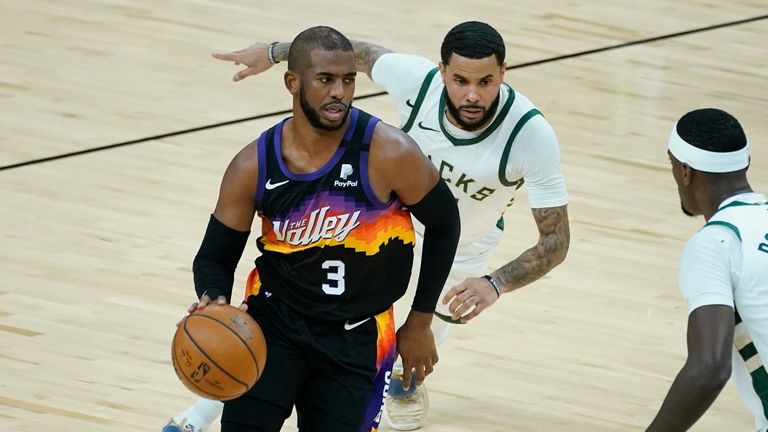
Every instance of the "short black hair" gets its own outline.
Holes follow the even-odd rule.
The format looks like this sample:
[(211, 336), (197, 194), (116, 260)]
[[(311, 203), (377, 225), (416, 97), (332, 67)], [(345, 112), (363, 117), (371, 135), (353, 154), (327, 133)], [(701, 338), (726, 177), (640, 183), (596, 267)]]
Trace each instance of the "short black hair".
[(469, 21), (457, 25), (450, 30), (446, 35), (441, 46), (441, 59), (443, 64), (447, 65), (452, 54), (455, 53), (463, 57), (474, 59), (480, 59), (495, 55), (499, 66), (505, 62), (505, 47), (504, 42), (500, 34), (492, 27), (486, 23), (475, 21)]
[(695, 147), (712, 152), (730, 152), (740, 150), (748, 144), (744, 131), (736, 118), (724, 111), (713, 108), (706, 108), (692, 111), (681, 117), (676, 126), (678, 135), (684, 140)]
[(317, 49), (328, 51), (353, 51), (352, 44), (348, 38), (338, 31), (330, 27), (324, 26), (317, 26), (305, 30), (295, 37), (290, 46), (288, 58), (288, 70), (299, 73), (303, 72), (311, 67), (311, 62), (310, 53)]

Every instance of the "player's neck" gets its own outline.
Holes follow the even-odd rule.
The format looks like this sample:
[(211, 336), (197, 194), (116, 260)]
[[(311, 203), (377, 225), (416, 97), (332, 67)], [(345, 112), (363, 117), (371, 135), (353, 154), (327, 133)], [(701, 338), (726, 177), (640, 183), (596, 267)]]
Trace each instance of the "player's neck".
[(330, 159), (336, 151), (346, 130), (349, 120), (345, 121), (345, 126), (336, 131), (328, 131), (312, 127), (307, 119), (297, 116), (285, 122), (283, 129), (283, 133), (281, 146), (284, 161), (291, 171), (299, 173), (313, 172), (323, 167)]
[(734, 183), (728, 182), (729, 183), (714, 184), (707, 194), (710, 198), (702, 208), (702, 213), (707, 223), (717, 211), (724, 201), (734, 196), (746, 193), (752, 193), (753, 191), (748, 182), (745, 180)]

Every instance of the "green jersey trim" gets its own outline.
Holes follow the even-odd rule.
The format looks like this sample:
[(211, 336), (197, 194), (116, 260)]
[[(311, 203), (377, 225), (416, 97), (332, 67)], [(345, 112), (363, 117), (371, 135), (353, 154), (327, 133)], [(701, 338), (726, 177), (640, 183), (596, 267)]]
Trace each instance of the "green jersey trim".
[(718, 209), (715, 213), (715, 214), (720, 211), (730, 207), (751, 206), (757, 206), (764, 205), (768, 204), (768, 202), (764, 203), (750, 203), (739, 201), (734, 201)]
[(500, 108), (496, 117), (492, 123), (477, 137), (465, 139), (454, 138), (447, 130), (445, 126), (445, 115), (447, 95), (446, 89), (444, 88), (440, 98), (438, 114), (438, 122), (441, 130), (445, 137), (455, 146), (472, 145), (482, 141), (492, 134), (503, 122), (513, 103), (515, 98), (515, 92), (510, 86), (505, 83), (503, 84), (509, 91), (509, 96), (504, 105)]
[(430, 86), (434, 76), (440, 68), (436, 67), (428, 72), (423, 82), (417, 95), (417, 97), (408, 119), (404, 126), (401, 127), (401, 130), (407, 133), (413, 126), (419, 110), (425, 98), (427, 92)]
[(716, 220), (715, 221), (711, 221), (705, 224), (705, 228), (706, 226), (717, 225), (724, 226), (732, 230), (737, 236), (740, 241), (742, 240), (741, 238), (739, 229), (734, 225), (728, 222)]
[[(762, 364), (754, 370), (749, 372), (752, 379), (752, 387), (760, 400), (763, 410), (764, 415), (768, 416), (768, 373)], [(749, 342), (746, 346), (739, 350), (740, 355), (745, 362), (747, 362), (755, 356), (759, 356), (759, 354), (755, 347), (753, 342)], [(738, 311), (735, 311), (735, 325), (743, 325)]]
[(516, 137), (524, 125), (532, 118), (538, 115), (541, 115), (540, 111), (536, 109), (532, 109), (522, 116), (522, 117), (515, 126), (510, 134), (502, 154), (498, 174), (500, 183), (508, 187), (518, 185), (520, 181), (511, 181), (506, 178), (506, 169), (512, 145)]

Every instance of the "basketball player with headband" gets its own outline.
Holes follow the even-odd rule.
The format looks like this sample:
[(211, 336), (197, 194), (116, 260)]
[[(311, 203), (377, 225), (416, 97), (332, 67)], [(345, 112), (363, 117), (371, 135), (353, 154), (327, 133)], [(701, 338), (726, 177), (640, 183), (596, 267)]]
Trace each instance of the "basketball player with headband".
[(742, 398), (753, 414), (757, 432), (765, 432), (768, 427), (768, 374), (766, 370), (768, 355), (768, 197), (752, 190), (746, 174), (750, 164), (749, 145), (741, 125), (733, 116), (719, 109), (699, 109), (683, 115), (673, 128), (668, 143), (668, 152), (683, 211), (688, 216), (704, 216), (705, 224), (690, 239), (685, 246), (679, 268), (679, 287), (688, 304), (687, 360), (675, 379), (658, 413), (647, 430), (651, 432), (687, 431), (708, 409), (731, 376)]

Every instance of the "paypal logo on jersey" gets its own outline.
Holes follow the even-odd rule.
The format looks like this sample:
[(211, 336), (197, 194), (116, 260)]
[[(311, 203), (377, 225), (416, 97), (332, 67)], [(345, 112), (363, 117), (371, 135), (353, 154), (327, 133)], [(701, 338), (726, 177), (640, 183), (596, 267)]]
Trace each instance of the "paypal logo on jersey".
[(340, 187), (344, 188), (349, 187), (355, 187), (359, 184), (357, 180), (346, 180), (349, 176), (353, 174), (354, 170), (351, 164), (342, 164), (339, 177), (342, 180), (334, 180), (334, 187)]
[(339, 177), (342, 179), (346, 179), (349, 175), (353, 174), (353, 169), (351, 164), (342, 164)]

